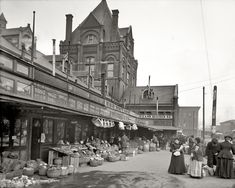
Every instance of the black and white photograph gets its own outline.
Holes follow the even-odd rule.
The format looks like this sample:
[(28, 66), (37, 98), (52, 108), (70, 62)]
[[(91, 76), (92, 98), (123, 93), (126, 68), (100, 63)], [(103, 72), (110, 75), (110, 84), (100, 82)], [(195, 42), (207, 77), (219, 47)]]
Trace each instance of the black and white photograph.
[(235, 188), (235, 0), (0, 0), (0, 188), (154, 188)]

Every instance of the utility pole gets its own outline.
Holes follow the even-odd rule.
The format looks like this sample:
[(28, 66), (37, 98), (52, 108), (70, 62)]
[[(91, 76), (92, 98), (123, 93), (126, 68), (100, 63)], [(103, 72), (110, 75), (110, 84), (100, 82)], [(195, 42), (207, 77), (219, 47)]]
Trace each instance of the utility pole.
[(34, 78), (34, 70), (35, 72), (34, 67), (34, 52), (35, 48), (34, 50), (35, 44), (34, 46), (35, 41), (34, 43), (35, 33), (35, 11), (33, 11), (33, 24), (32, 39), (31, 54), (31, 64), (33, 65), (32, 74), (33, 80)]
[(217, 86), (214, 86), (213, 93), (213, 99), (212, 114), (212, 128), (211, 126), (212, 132), (212, 136), (215, 134), (216, 130), (216, 110), (217, 96)]
[(203, 136), (202, 134), (203, 138), (203, 144), (205, 141), (205, 87), (203, 87), (203, 123), (202, 121), (203, 125)]

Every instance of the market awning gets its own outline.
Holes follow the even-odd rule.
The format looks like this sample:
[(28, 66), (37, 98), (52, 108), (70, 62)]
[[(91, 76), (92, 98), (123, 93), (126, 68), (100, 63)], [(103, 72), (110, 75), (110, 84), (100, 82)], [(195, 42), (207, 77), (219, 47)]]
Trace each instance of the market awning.
[(151, 125), (146, 125), (142, 126), (141, 124), (141, 127), (148, 128), (154, 131), (161, 130), (175, 130), (175, 131), (180, 129), (181, 128), (170, 126), (165, 126)]

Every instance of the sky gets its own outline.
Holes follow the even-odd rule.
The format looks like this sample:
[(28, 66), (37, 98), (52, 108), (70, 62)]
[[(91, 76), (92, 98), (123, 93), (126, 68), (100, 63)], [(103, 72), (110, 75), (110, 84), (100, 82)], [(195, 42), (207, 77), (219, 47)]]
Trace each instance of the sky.
[[(217, 85), (217, 108), (216, 112), (217, 116), (216, 121), (217, 124), (224, 121), (235, 119), (235, 28), (235, 0), (128, 0), (106, 0), (110, 9), (119, 9), (119, 27), (126, 27), (131, 25), (135, 44), (134, 50), (134, 56), (138, 61), (137, 82), (137, 86), (144, 86), (148, 84), (148, 77), (151, 76), (150, 85), (173, 85), (178, 84), (179, 90), (179, 106), (197, 106), (201, 107), (199, 111), (199, 127), (202, 127), (202, 118), (203, 86), (205, 86), (205, 112), (206, 126), (210, 127), (212, 120), (212, 103), (213, 87)], [(4, 13), (5, 17), (8, 21), (7, 28), (26, 26), (28, 22), (32, 24), (33, 11), (36, 11), (36, 24), (35, 31), (37, 38), (37, 49), (45, 54), (52, 54), (52, 39), (56, 38), (56, 50), (59, 54), (59, 41), (65, 39), (65, 28), (66, 14), (73, 14), (73, 31), (102, 0), (0, 0), (0, 13)]]

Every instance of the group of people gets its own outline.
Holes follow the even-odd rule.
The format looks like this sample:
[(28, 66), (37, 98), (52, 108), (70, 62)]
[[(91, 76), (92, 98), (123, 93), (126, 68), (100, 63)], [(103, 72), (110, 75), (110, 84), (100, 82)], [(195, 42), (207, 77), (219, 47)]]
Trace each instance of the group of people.
[(221, 178), (230, 179), (235, 177), (233, 165), (233, 155), (235, 155), (235, 147), (232, 141), (233, 138), (228, 135), (224, 137), (225, 141), (220, 144), (216, 138), (212, 138), (212, 140), (208, 143), (204, 153), (203, 145), (199, 137), (195, 138), (195, 140), (192, 136), (189, 140), (189, 150), (190, 158), (188, 168), (186, 168), (184, 156), (185, 148), (183, 144), (178, 137), (174, 138), (170, 145), (170, 150), (172, 154), (171, 159), (170, 165), (168, 171), (169, 173), (174, 174), (187, 174), (191, 176), (189, 177), (201, 178), (205, 175), (204, 172), (203, 162), (204, 156), (207, 157), (207, 168), (214, 169), (215, 171), (215, 175)]

